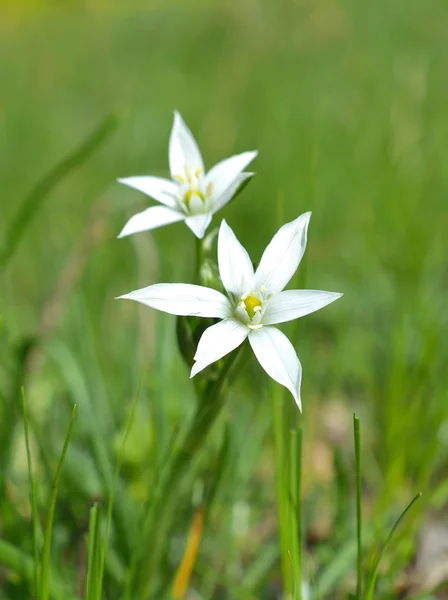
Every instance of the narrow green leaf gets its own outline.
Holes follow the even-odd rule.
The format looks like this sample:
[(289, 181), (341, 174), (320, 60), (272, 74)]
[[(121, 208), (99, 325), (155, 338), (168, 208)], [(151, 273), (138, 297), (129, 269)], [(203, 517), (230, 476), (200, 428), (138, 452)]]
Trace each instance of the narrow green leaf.
[(124, 452), (126, 444), (134, 419), (144, 381), (146, 374), (144, 370), (141, 375), (136, 394), (129, 413), (125, 427), (123, 438), (121, 443), (116, 465), (112, 486), (109, 497), (107, 509), (105, 534), (102, 546), (99, 571), (99, 575), (101, 586), (103, 581), (104, 573), (104, 567), (106, 559), (113, 513), (113, 510), (118, 483), (119, 476), (124, 456)]
[(289, 479), (288, 483), (290, 504), (289, 509), (290, 559), (294, 578), (294, 596), (295, 600), (301, 600), (302, 578), (302, 534), (301, 493), (301, 466), (302, 458), (301, 454), (302, 444), (302, 430), (299, 428), (290, 431), (289, 446)]
[(353, 417), (354, 431), (355, 457), (356, 487), (356, 508), (357, 530), (357, 583), (356, 600), (362, 600), (362, 486), (361, 461), (360, 421), (359, 418), (354, 413)]
[(96, 547), (95, 538), (97, 529), (96, 525), (98, 518), (98, 504), (96, 503), (90, 508), (88, 539), (87, 573), (86, 576), (86, 600), (92, 600), (94, 597), (93, 592), (95, 587), (94, 572), (95, 545)]
[(29, 483), (30, 489), (30, 499), (32, 514), (32, 541), (34, 570), (33, 579), (33, 590), (36, 597), (39, 587), (39, 561), (38, 540), (39, 534), (41, 534), (39, 522), (36, 495), (36, 482), (33, 475), (29, 433), (29, 425), (24, 388), (21, 388), (22, 411), (23, 415), (27, 461)]
[(366, 600), (372, 600), (377, 579), (379, 571), (380, 564), (384, 554), (392, 539), (398, 527), (405, 516), (418, 499), (421, 497), (422, 493), (420, 491), (411, 501), (404, 510), (396, 521), (391, 530), (384, 544), (379, 553), (374, 565), (373, 570), (368, 583), (367, 588), (366, 597), (365, 595)]
[(59, 485), (63, 466), (67, 452), (69, 443), (73, 428), (76, 411), (76, 403), (73, 408), (64, 445), (62, 450), (52, 488), (46, 526), (45, 528), (44, 543), (41, 560), (40, 585), (40, 589), (39, 600), (48, 600), (49, 596), (49, 574), (52, 534), (55, 508)]
[[(0, 539), (0, 565), (13, 571), (28, 581), (31, 588), (34, 578), (34, 559), (6, 541)], [(69, 590), (69, 586), (55, 571), (50, 571), (49, 586), (49, 595), (52, 600), (80, 600), (77, 596)]]
[(284, 396), (283, 389), (279, 386), (275, 386), (273, 390), (273, 415), (274, 431), (275, 453), (276, 479), (277, 505), (280, 535), (280, 551), (282, 571), (283, 585), (286, 595), (292, 593), (293, 585), (289, 555), (289, 513), (288, 478), (288, 465), (285, 438), (286, 427), (284, 411)]
[(95, 503), (90, 510), (88, 546), (88, 558), (86, 584), (86, 600), (101, 600), (102, 594), (101, 563), (101, 559), (102, 541), (101, 537), (102, 515), (102, 507), (100, 503)]
[(4, 267), (11, 257), (26, 229), (42, 205), (46, 197), (53, 189), (69, 172), (78, 167), (89, 158), (92, 153), (102, 144), (117, 127), (118, 121), (115, 115), (109, 115), (91, 134), (87, 139), (41, 179), (24, 200), (5, 237), (5, 241), (0, 253), (0, 267)]

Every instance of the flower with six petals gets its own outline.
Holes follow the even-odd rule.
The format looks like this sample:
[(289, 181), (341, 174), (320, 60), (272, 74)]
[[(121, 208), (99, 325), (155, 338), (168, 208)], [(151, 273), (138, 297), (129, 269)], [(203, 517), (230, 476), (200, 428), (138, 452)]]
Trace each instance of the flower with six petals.
[(289, 340), (275, 325), (293, 320), (319, 310), (343, 295), (339, 293), (313, 290), (284, 290), (299, 265), (306, 247), (307, 231), (311, 213), (305, 213), (293, 221), (282, 226), (265, 249), (258, 267), (255, 272), (248, 254), (225, 221), (221, 223), (218, 240), (218, 260), (220, 276), (227, 295), (213, 289), (191, 284), (155, 284), (119, 297), (134, 300), (151, 307), (171, 314), (218, 318), (222, 320), (206, 329), (198, 344), (191, 373), (191, 377), (240, 346), (247, 338), (259, 362), (268, 375), (291, 392), (301, 411), (300, 391), (302, 368), (294, 348)]
[(183, 220), (196, 236), (201, 239), (212, 219), (213, 215), (230, 201), (244, 182), (252, 177), (253, 173), (242, 172), (257, 155), (255, 151), (235, 155), (218, 163), (206, 173), (201, 153), (193, 136), (180, 115), (176, 110), (169, 143), (169, 163), (172, 180), (151, 176), (137, 176), (118, 179), (119, 182), (143, 192), (159, 202), (162, 206), (153, 206), (131, 217), (126, 224), (118, 237), (122, 237), (135, 233), (156, 228)]

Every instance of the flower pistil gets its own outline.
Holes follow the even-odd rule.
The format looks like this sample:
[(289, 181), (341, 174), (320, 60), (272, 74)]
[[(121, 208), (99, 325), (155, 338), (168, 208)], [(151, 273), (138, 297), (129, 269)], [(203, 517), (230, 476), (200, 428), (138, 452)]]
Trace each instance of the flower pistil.
[(240, 300), (237, 305), (235, 312), (237, 318), (251, 329), (259, 329), (264, 326), (261, 321), (271, 295), (267, 294), (266, 288), (263, 286), (256, 292), (252, 291), (242, 295)]

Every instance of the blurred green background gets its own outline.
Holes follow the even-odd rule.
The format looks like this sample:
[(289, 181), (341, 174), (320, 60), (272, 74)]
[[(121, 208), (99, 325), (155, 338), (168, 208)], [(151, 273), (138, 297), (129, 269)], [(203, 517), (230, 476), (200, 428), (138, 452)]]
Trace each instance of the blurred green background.
[[(0, 246), (6, 258), (1, 266), (0, 335), (1, 537), (23, 549), (30, 548), (27, 478), (18, 390), (24, 383), (31, 415), (41, 500), (44, 505), (73, 402), (78, 402), (78, 418), (60, 492), (55, 533), (55, 566), (78, 582), (87, 514), (92, 498), (106, 496), (120, 437), (144, 365), (148, 374), (126, 452), (120, 500), (125, 533), (115, 532), (114, 564), (109, 565), (110, 598), (114, 598), (128, 563), (138, 512), (148, 494), (154, 466), (168, 450), (173, 431), (193, 412), (194, 393), (175, 345), (175, 319), (130, 303), (116, 302), (113, 297), (158, 281), (187, 281), (194, 268), (193, 236), (182, 223), (117, 241), (116, 236), (128, 217), (153, 201), (116, 183), (117, 176), (168, 174), (167, 148), (174, 108), (179, 110), (197, 138), (208, 167), (231, 154), (258, 148), (254, 181), (213, 222), (226, 218), (255, 261), (281, 223), (313, 210), (305, 262), (294, 283), (345, 293), (343, 300), (287, 329), (303, 364), (303, 418), (290, 411), (305, 427), (305, 500), (309, 541), (313, 548), (309, 571), (318, 580), (353, 532), (351, 412), (358, 411), (362, 422), (366, 508), (371, 527), (381, 538), (390, 519), (417, 490), (426, 492), (417, 518), (407, 527), (389, 560), (384, 589), (392, 590), (417, 550), (429, 514), (442, 514), (448, 495), (445, 478), (448, 455), (447, 191), (448, 187), (448, 10), (444, 0), (315, 0), (113, 3), (86, 1), (82, 3), (3, 3), (0, 22)], [(232, 463), (211, 518), (194, 578), (203, 598), (247, 598), (232, 587), (262, 555), (265, 561), (251, 582), (254, 598), (271, 598), (277, 577), (271, 386), (257, 364), (250, 362), (229, 400), (225, 420), (230, 428)], [(118, 126), (104, 142), (35, 206), (26, 204), (28, 194), (44, 175), (84, 142), (110, 112), (116, 116)], [(26, 582), (8, 571), (2, 574), (0, 589), (6, 598), (25, 598)], [(190, 507), (181, 505), (177, 535), (182, 539), (189, 527)], [(354, 562), (335, 570), (343, 595)], [(182, 546), (175, 536), (169, 562), (178, 564)], [(218, 448), (223, 423), (209, 443), (211, 453)], [(18, 241), (7, 257), (12, 234)], [(246, 526), (235, 525), (243, 513)], [(366, 541), (376, 549), (376, 536)]]

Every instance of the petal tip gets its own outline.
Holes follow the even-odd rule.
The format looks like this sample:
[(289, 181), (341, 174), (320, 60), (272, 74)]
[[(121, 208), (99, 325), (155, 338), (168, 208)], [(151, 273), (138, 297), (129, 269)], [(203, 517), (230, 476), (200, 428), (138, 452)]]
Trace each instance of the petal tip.
[(129, 234), (124, 230), (127, 228), (123, 228), (119, 234), (117, 235), (117, 239), (123, 239), (121, 238), (128, 236)]

